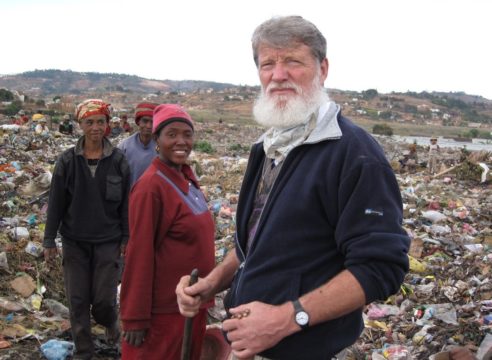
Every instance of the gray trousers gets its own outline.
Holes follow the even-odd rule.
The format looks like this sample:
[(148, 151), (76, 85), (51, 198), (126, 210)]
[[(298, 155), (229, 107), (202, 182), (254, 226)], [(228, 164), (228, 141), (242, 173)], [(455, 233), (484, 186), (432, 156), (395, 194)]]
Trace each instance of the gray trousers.
[(96, 322), (106, 327), (112, 326), (118, 318), (118, 311), (116, 303), (116, 298), (119, 272), (120, 242), (112, 242), (100, 244), (81, 243), (63, 239), (63, 268), (65, 289), (70, 311), (71, 332), (76, 349), (74, 359), (91, 359), (95, 353), (91, 333), (91, 312)]

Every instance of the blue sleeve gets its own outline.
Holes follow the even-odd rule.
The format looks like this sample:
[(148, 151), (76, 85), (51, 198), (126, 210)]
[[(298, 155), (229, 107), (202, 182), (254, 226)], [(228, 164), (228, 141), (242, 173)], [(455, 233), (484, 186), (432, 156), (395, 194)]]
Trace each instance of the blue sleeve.
[(377, 300), (384, 300), (391, 295), (397, 292), (409, 268), (408, 258), (407, 254), (410, 242), (408, 235), (402, 227), (402, 204), (400, 191), (392, 169), (389, 164), (373, 159), (366, 158), (353, 166), (349, 173), (341, 182), (339, 190), (339, 218), (335, 236), (338, 247), (345, 257), (344, 266), (357, 278), (365, 293), (367, 303)]

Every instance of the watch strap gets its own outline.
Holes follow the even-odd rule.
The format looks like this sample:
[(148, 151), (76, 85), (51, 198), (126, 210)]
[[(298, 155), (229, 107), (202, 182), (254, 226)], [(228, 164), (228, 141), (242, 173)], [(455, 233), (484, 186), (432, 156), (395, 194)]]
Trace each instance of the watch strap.
[(309, 320), (309, 316), (305, 310), (300, 303), (298, 299), (293, 301), (292, 301), (294, 308), (294, 318), (297, 324), (303, 329), (305, 329), (309, 327), (309, 321), (305, 324), (300, 324), (297, 322), (296, 315), (300, 312), (304, 312), (308, 317)]
[(300, 303), (298, 299), (293, 301), (292, 302), (294, 307), (295, 313), (298, 313), (300, 311), (305, 311), (301, 304)]

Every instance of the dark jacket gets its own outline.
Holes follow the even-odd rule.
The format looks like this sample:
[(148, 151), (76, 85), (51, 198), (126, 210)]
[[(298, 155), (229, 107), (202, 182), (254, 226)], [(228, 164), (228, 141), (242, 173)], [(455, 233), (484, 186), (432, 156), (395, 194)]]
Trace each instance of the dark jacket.
[[(264, 208), (248, 256), (244, 256), (247, 237), (247, 227), (264, 158), (263, 143), (258, 143), (253, 147), (241, 189), (237, 214), (237, 255), (242, 263), (233, 281), (227, 305), (235, 306), (257, 300), (270, 304), (280, 304), (296, 299), (325, 283), (344, 269), (348, 269), (360, 283), (365, 293), (367, 304), (378, 299), (382, 300), (397, 292), (408, 268), (407, 254), (409, 239), (402, 227), (402, 204), (398, 184), (381, 148), (371, 136), (338, 113), (338, 124), (332, 124), (344, 135), (298, 146), (288, 154)], [(260, 355), (273, 359), (329, 359), (343, 348), (355, 342), (363, 329), (362, 308), (343, 317), (314, 326), (292, 335)], [(331, 120), (337, 122), (337, 115)]]
[(127, 242), (128, 238), (128, 203), (129, 181), (129, 168), (123, 153), (104, 138), (103, 155), (97, 164), (97, 168), (93, 177), (82, 151), (84, 136), (79, 139), (76, 146), (63, 152), (57, 160), (51, 184), (46, 225), (43, 246), (48, 247), (55, 247), (54, 240), (59, 229), (62, 236), (68, 240), (92, 243), (100, 243), (112, 241)]

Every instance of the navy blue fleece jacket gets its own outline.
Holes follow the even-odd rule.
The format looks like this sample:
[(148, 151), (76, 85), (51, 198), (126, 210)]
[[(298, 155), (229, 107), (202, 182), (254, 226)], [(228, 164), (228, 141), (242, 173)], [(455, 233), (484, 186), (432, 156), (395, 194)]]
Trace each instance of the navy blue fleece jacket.
[[(360, 283), (365, 293), (367, 303), (384, 299), (397, 292), (408, 269), (407, 252), (410, 240), (402, 227), (402, 204), (399, 188), (393, 172), (379, 145), (369, 134), (346, 119), (337, 111), (324, 129), (328, 136), (322, 137), (318, 131), (304, 144), (293, 149), (286, 158), (264, 209), (249, 253), (245, 256), (248, 220), (252, 210), (255, 193), (265, 156), (262, 142), (253, 146), (241, 190), (237, 216), (237, 255), (242, 263), (233, 281), (227, 305), (235, 306), (257, 300), (271, 304), (280, 304), (295, 299), (325, 283), (346, 268)], [(272, 359), (328, 359), (357, 339), (363, 329), (362, 308), (343, 317), (314, 326), (285, 338), (274, 347), (261, 354)]]

